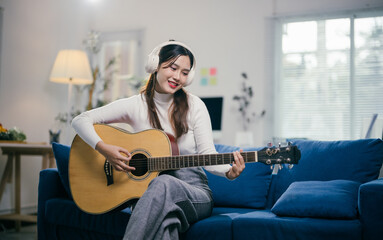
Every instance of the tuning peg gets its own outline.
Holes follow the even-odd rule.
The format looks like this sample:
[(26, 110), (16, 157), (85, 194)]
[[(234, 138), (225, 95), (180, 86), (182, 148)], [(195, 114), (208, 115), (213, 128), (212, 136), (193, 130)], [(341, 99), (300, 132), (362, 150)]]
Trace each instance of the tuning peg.
[(291, 169), (295, 166), (293, 164), (289, 164), (288, 167), (290, 169)]

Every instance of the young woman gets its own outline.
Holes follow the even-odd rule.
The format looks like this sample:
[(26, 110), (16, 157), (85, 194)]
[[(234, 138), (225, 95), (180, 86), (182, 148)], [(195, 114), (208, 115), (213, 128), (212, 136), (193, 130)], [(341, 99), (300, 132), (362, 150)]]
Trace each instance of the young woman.
[[(173, 41), (168, 41), (157, 46), (148, 57), (146, 71), (151, 74), (147, 83), (139, 95), (115, 101), (103, 107), (85, 112), (76, 117), (72, 122), (73, 127), (81, 138), (104, 156), (117, 171), (133, 172), (134, 168), (128, 165), (132, 155), (126, 150), (120, 147), (107, 144), (98, 136), (94, 129), (93, 124), (122, 122), (127, 123), (137, 132), (152, 128), (161, 129), (175, 136), (181, 155), (194, 154), (207, 154), (216, 153), (212, 138), (212, 132), (209, 114), (205, 105), (197, 96), (187, 92), (184, 88), (192, 82), (195, 69), (195, 59), (189, 47), (182, 43)], [(151, 182), (146, 191), (135, 205), (123, 239), (179, 239), (179, 232), (185, 232), (191, 224), (210, 215), (213, 207), (212, 195), (207, 183), (207, 178), (201, 166), (163, 172)], [(239, 152), (233, 152), (235, 160), (232, 165), (221, 165), (205, 167), (211, 173), (231, 179), (238, 177), (245, 167), (244, 161)]]

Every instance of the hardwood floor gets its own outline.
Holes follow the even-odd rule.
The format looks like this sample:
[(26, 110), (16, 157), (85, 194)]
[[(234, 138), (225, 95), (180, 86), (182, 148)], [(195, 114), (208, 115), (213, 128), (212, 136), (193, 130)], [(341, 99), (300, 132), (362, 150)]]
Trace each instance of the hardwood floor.
[(17, 232), (13, 229), (4, 229), (6, 228), (0, 226), (0, 239), (3, 240), (37, 240), (37, 225), (27, 225), (29, 226), (24, 226), (22, 227), (20, 232)]

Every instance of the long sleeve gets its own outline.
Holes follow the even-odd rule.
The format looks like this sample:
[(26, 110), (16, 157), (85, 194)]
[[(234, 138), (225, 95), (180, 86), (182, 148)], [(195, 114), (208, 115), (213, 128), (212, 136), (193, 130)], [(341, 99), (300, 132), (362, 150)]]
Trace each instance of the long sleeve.
[[(214, 145), (213, 140), (212, 130), (210, 118), (208, 111), (205, 105), (200, 98), (190, 95), (194, 97), (193, 98), (191, 109), (191, 113), (193, 114), (191, 122), (192, 128), (194, 135), (195, 140), (198, 154), (212, 154), (217, 153)], [(204, 168), (211, 173), (219, 176), (226, 177), (226, 173), (230, 170), (231, 166), (227, 164), (225, 165), (205, 166)]]
[(95, 148), (97, 143), (102, 140), (98, 135), (94, 129), (93, 124), (105, 124), (121, 122), (127, 123), (131, 123), (131, 118), (130, 120), (128, 112), (134, 112), (133, 106), (136, 106), (137, 102), (137, 96), (132, 96), (134, 97), (118, 100), (102, 107), (88, 111), (84, 112), (73, 119), (71, 124), (72, 126), (80, 137), (93, 148)]

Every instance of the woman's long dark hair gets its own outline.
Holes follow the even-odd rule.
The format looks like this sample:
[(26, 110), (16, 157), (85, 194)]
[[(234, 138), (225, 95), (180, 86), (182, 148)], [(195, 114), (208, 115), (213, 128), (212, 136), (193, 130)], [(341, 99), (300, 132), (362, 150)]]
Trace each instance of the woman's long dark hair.
[[(189, 110), (188, 97), (183, 87), (174, 93), (173, 98), (173, 102), (169, 114), (172, 127), (175, 133), (177, 139), (184, 134), (188, 132), (187, 115)], [(149, 119), (151, 126), (154, 128), (163, 130), (163, 129), (159, 120), (156, 107), (154, 101), (155, 86), (157, 83), (156, 76), (157, 78), (157, 71), (151, 75), (146, 85), (141, 91), (144, 95), (147, 102)], [(182, 46), (175, 44), (163, 46), (159, 53), (159, 63), (158, 67), (165, 62), (171, 62), (169, 66), (177, 60), (179, 56), (188, 56), (192, 67), (194, 63), (194, 58), (192, 54), (189, 50)]]

